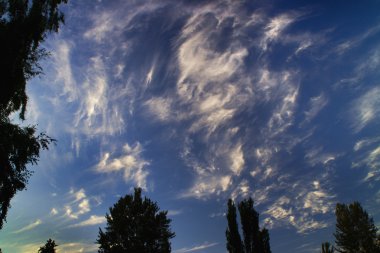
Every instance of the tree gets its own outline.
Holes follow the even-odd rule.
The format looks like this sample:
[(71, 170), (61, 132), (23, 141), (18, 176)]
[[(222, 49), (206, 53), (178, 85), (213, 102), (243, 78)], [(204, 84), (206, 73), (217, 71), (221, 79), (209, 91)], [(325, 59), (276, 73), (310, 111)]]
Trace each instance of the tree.
[(242, 253), (243, 251), (243, 247), (241, 239), (239, 232), (238, 225), (236, 219), (236, 208), (233, 201), (230, 198), (228, 201), (228, 207), (227, 216), (228, 226), (226, 231), (227, 247), (228, 252), (233, 253)]
[(371, 253), (380, 252), (380, 249), (377, 243), (377, 229), (374, 224), (373, 219), (369, 217), (368, 213), (362, 208), (359, 202), (354, 202), (348, 205), (338, 203), (336, 206), (336, 231), (334, 234), (335, 238), (335, 242), (337, 246), (336, 251), (344, 253)]
[(238, 229), (238, 225), (236, 221), (236, 209), (234, 203), (231, 199), (228, 200), (228, 204), (227, 217), (228, 225), (226, 233), (227, 244), (227, 248), (228, 252), (233, 253), (237, 252), (250, 253), (271, 253), (270, 244), (269, 232), (265, 227), (260, 231), (259, 222), (259, 215), (257, 211), (253, 208), (254, 201), (250, 198), (240, 202), (238, 205), (244, 240), (242, 242)]
[(40, 248), (38, 251), (40, 253), (55, 253), (56, 251), (55, 247), (59, 246), (55, 243), (55, 241), (51, 239), (48, 239), (45, 245), (41, 247)]
[(259, 225), (259, 215), (253, 207), (253, 202), (252, 198), (250, 198), (240, 202), (238, 206), (239, 211), (240, 215), (243, 233), (244, 239), (244, 245), (246, 253), (257, 253), (262, 252), (262, 243), (259, 238), (260, 234)]
[(158, 204), (145, 197), (142, 200), (141, 193), (141, 188), (135, 188), (134, 193), (121, 198), (114, 206), (109, 209), (110, 213), (106, 215), (107, 225), (104, 232), (100, 228), (97, 242), (100, 244), (98, 253), (131, 253), (135, 252), (154, 253), (166, 253), (171, 252), (171, 245), (169, 240), (175, 236), (175, 233), (171, 232), (170, 227), (171, 220), (167, 218), (167, 211), (159, 211)]
[(265, 228), (263, 228), (260, 232), (260, 240), (262, 244), (262, 253), (271, 253), (270, 244), (270, 240), (269, 231)]
[(334, 253), (334, 247), (328, 242), (322, 243), (322, 247), (321, 245), (322, 248), (321, 253)]
[(31, 173), (26, 167), (27, 164), (34, 164), (38, 162), (40, 149), (47, 149), (49, 144), (55, 140), (42, 133), (37, 135), (35, 126), (21, 127), (10, 120), (10, 114), (19, 111), (20, 120), (24, 120), (28, 97), (25, 91), (27, 80), (40, 74), (42, 70), (38, 62), (49, 53), (40, 47), (49, 32), (58, 32), (59, 25), (63, 22), (63, 15), (58, 9), (59, 4), (68, 2), (66, 0), (0, 0), (0, 74), (1, 78), (0, 95), (0, 210), (0, 230), (3, 225), (10, 205), (10, 201), (18, 191), (24, 190)]

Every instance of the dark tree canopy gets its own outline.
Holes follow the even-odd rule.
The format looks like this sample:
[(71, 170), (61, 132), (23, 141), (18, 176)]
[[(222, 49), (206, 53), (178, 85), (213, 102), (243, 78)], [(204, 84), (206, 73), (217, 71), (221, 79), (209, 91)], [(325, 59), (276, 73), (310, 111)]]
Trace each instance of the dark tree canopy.
[(167, 211), (160, 211), (157, 203), (145, 197), (142, 200), (141, 192), (141, 188), (135, 188), (134, 194), (123, 197), (112, 207), (109, 209), (110, 213), (106, 215), (107, 225), (104, 232), (100, 228), (97, 242), (100, 244), (98, 253), (131, 253), (135, 252), (154, 253), (166, 253), (171, 252), (171, 245), (169, 240), (175, 236), (175, 233), (171, 232), (170, 227), (171, 220), (167, 218)]
[(23, 121), (28, 98), (25, 91), (27, 80), (41, 73), (42, 69), (37, 62), (48, 53), (40, 46), (45, 39), (48, 33), (57, 31), (61, 22), (63, 22), (63, 15), (58, 9), (59, 4), (67, 2), (67, 0), (0, 0), (0, 74), (1, 78), (0, 93), (0, 208), (0, 230), (6, 218), (11, 200), (17, 192), (24, 189), (31, 173), (27, 168), (27, 164), (33, 164), (37, 163), (41, 149), (47, 149), (49, 144), (54, 140), (43, 133), (37, 135), (35, 126), (22, 127), (12, 123), (9, 117), (11, 113), (19, 111), (19, 116)]
[(259, 238), (260, 234), (259, 225), (259, 215), (256, 211), (253, 206), (253, 202), (252, 198), (249, 198), (240, 202), (238, 206), (239, 211), (240, 215), (242, 228), (243, 232), (245, 252), (248, 253), (258, 252), (262, 252), (262, 244)]
[(12, 112), (21, 110), (20, 116), (23, 120), (27, 103), (26, 86), (26, 82), (31, 78), (41, 73), (41, 67), (37, 64), (41, 58), (47, 55), (46, 51), (40, 47), (49, 32), (57, 32), (60, 24), (63, 20), (63, 14), (58, 10), (58, 6), (63, 2), (67, 2), (67, 0), (0, 0), (0, 60), (0, 73), (2, 85), (0, 87), (0, 106), (8, 116)]
[(55, 249), (58, 245), (56, 244), (54, 240), (50, 239), (48, 239), (48, 240), (44, 246), (40, 247), (41, 248), (37, 251), (40, 253), (55, 253), (56, 251), (56, 249)]
[(243, 235), (244, 238), (242, 242), (239, 232), (238, 225), (236, 219), (236, 208), (233, 201), (230, 198), (228, 201), (228, 205), (227, 216), (228, 226), (226, 231), (227, 247), (228, 252), (233, 253), (243, 252), (244, 253), (271, 253), (269, 232), (265, 227), (260, 231), (259, 222), (259, 215), (257, 211), (253, 208), (254, 201), (250, 198), (242, 201), (238, 204), (238, 208), (240, 215), (240, 219), (242, 227)]
[(377, 230), (378, 230), (374, 224), (373, 219), (369, 217), (368, 213), (364, 210), (358, 202), (347, 205), (338, 203), (336, 206), (336, 232), (334, 233), (336, 246), (336, 251), (344, 253), (373, 253), (380, 252), (380, 248), (378, 244)]
[(239, 233), (238, 224), (236, 220), (236, 208), (233, 201), (230, 198), (228, 201), (227, 220), (228, 224), (226, 232), (227, 246), (227, 248), (228, 252), (233, 253), (242, 253), (243, 251), (243, 247), (240, 235)]

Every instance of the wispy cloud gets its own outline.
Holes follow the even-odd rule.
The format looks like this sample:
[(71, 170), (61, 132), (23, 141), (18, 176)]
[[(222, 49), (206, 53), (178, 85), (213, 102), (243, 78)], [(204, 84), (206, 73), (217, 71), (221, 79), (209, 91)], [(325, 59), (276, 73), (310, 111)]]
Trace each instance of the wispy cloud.
[(68, 195), (69, 201), (69, 202), (65, 204), (63, 212), (64, 212), (63, 216), (68, 218), (71, 219), (77, 219), (82, 215), (87, 213), (91, 211), (91, 207), (90, 200), (86, 194), (84, 189), (82, 188), (77, 191), (73, 189), (70, 190)]
[(15, 234), (17, 234), (25, 232), (33, 229), (42, 224), (42, 221), (39, 219), (36, 220), (36, 221), (20, 229), (13, 232)]
[(127, 182), (132, 182), (139, 187), (145, 188), (146, 190), (147, 184), (147, 178), (149, 173), (145, 167), (150, 164), (140, 156), (143, 151), (142, 145), (138, 142), (132, 146), (125, 144), (120, 155), (116, 156), (108, 152), (104, 153), (102, 158), (96, 166), (96, 171), (100, 173), (111, 173), (120, 172), (120, 171), (124, 173), (124, 180)]
[(104, 216), (91, 215), (88, 219), (83, 221), (69, 226), (70, 228), (81, 227), (97, 225), (104, 223), (105, 223), (106, 220)]
[(87, 253), (95, 252), (98, 250), (99, 246), (97, 244), (91, 243), (75, 242), (72, 242), (68, 243), (63, 243), (59, 244), (59, 247), (57, 247), (57, 252), (60, 253), (76, 253), (80, 252)]
[(218, 245), (220, 243), (210, 243), (207, 242), (203, 243), (203, 244), (188, 248), (183, 248), (176, 250), (173, 251), (176, 253), (185, 253), (197, 251), (202, 250)]
[(309, 102), (308, 109), (309, 110), (305, 111), (305, 118), (304, 123), (308, 123), (309, 122), (316, 117), (321, 110), (328, 104), (328, 100), (325, 94), (324, 95), (323, 93), (318, 96), (314, 97), (311, 98)]
[(261, 40), (261, 46), (264, 51), (267, 50), (268, 47), (271, 42), (277, 40), (277, 39), (288, 26), (294, 22), (299, 15), (299, 14), (282, 14), (280, 15), (275, 17), (271, 19), (270, 20), (268, 24), (266, 25), (264, 35), (262, 39)]
[(353, 126), (355, 131), (358, 132), (360, 131), (372, 122), (377, 121), (380, 114), (380, 87), (374, 87), (369, 90), (363, 94), (354, 102), (352, 106), (351, 113), (353, 121)]

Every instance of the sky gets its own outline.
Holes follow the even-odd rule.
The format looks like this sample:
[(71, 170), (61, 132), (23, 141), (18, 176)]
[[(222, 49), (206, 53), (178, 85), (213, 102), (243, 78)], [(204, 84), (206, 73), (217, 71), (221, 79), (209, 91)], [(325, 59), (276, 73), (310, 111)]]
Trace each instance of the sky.
[(5, 253), (35, 252), (51, 237), (59, 245), (58, 252), (97, 252), (96, 241), (99, 229), (105, 226), (105, 215), (121, 196), (132, 193), (134, 187), (142, 187), (144, 195), (157, 202), (162, 210), (167, 210), (175, 236), (172, 240), (172, 253), (225, 253), (226, 205), (228, 198), (238, 201), (251, 196), (260, 215), (260, 225), (269, 229), (272, 253), (319, 252), (321, 242), (334, 241), (336, 203), (359, 201), (380, 226), (380, 84), (380, 1), (247, 1), (221, 0), (99, 1), (71, 1), (62, 7), (66, 20), (59, 33), (50, 35), (44, 45), (52, 54), (41, 63), (45, 73), (29, 82), (27, 119), (23, 124), (36, 124), (38, 128), (57, 140), (57, 144), (42, 152), (38, 166), (29, 166), (34, 172), (25, 191), (18, 193), (12, 201), (7, 221), (0, 233), (0, 246)]

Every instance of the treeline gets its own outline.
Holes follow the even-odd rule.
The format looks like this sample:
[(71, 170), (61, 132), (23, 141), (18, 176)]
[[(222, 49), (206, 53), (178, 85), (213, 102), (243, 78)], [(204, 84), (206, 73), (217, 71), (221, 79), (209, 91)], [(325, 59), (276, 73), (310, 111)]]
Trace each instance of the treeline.
[[(103, 231), (100, 227), (97, 241), (99, 245), (98, 253), (130, 253), (134, 252), (155, 253), (171, 253), (171, 240), (175, 235), (170, 226), (171, 221), (167, 216), (168, 211), (161, 211), (157, 203), (146, 197), (142, 198), (142, 188), (135, 188), (134, 193), (120, 198), (109, 210), (106, 216), (107, 223)], [(328, 242), (322, 243), (321, 253), (331, 253), (335, 252), (350, 253), (380, 253), (380, 238), (373, 220), (357, 201), (349, 205), (341, 204), (336, 204), (336, 215), (335, 244), (333, 245)], [(227, 221), (226, 238), (226, 248), (229, 253), (271, 253), (269, 231), (265, 228), (260, 229), (259, 214), (254, 207), (254, 202), (252, 198), (247, 198), (238, 203), (236, 208), (234, 201), (229, 199), (227, 204), (226, 217)], [(58, 245), (51, 238), (39, 249), (38, 253), (55, 253)], [(240, 224), (237, 220), (237, 210), (240, 217)], [(238, 225), (241, 224), (241, 232)]]

